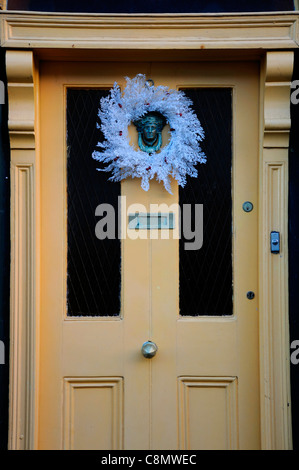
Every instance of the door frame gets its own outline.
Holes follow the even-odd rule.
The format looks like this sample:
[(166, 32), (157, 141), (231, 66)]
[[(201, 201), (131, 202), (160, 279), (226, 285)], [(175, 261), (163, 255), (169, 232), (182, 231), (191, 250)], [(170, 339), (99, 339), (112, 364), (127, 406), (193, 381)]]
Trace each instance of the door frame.
[[(144, 56), (163, 57), (163, 53), (195, 60), (225, 60), (252, 59), (260, 61), (259, 205), (259, 296), (261, 431), (263, 449), (290, 449), (292, 445), (291, 429), (288, 297), (288, 147), (290, 124), (290, 84), (293, 68), (293, 49), (297, 48), (298, 12), (259, 14), (196, 14), (102, 15), (1, 12), (0, 16), (2, 36), (1, 45), (7, 48), (6, 56), (9, 108), (9, 128), (11, 155), (11, 284), (9, 449), (37, 449), (39, 363), (39, 309), (40, 238), (39, 215), (40, 209), (39, 138), (39, 60), (55, 59), (72, 60), (113, 60), (134, 53), (135, 60)], [(279, 256), (270, 253), (269, 238), (272, 229), (281, 232), (281, 251)]]

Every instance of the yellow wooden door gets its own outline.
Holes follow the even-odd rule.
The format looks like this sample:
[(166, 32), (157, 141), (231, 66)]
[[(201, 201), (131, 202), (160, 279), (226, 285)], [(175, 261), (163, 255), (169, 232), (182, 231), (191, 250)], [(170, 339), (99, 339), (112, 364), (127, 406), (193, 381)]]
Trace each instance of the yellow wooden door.
[[(258, 118), (259, 68), (255, 62), (158, 62), (154, 63), (128, 62), (123, 63), (105, 62), (61, 62), (41, 63), (40, 97), (41, 193), (41, 244), (40, 248), (41, 276), (39, 359), (40, 370), (38, 424), (38, 447), (44, 449), (255, 449), (260, 447), (257, 284), (258, 262), (257, 242), (258, 236)], [(161, 233), (147, 230), (121, 239), (121, 284), (120, 311), (118, 316), (68, 316), (67, 311), (67, 222), (67, 163), (66, 97), (68, 89), (110, 89), (116, 81), (124, 88), (126, 76), (133, 77), (138, 73), (144, 73), (157, 84), (176, 88), (232, 89), (232, 168), (231, 172), (233, 304), (231, 315), (180, 315), (179, 286), (179, 240), (174, 237), (162, 240)], [(121, 184), (121, 195), (125, 197), (126, 208), (133, 204), (143, 204), (148, 214), (152, 204), (178, 204), (179, 192), (176, 183), (172, 183), (172, 195), (165, 191), (163, 185), (152, 181), (148, 193), (141, 189), (139, 180), (128, 179)], [(141, 345), (149, 339), (158, 345), (157, 355), (150, 360), (141, 355)], [(128, 232), (128, 214), (122, 202), (123, 229)], [(242, 206), (245, 201), (253, 202), (253, 211), (245, 212)], [(254, 299), (247, 299), (248, 290), (255, 293)], [(179, 215), (174, 208), (176, 222)]]

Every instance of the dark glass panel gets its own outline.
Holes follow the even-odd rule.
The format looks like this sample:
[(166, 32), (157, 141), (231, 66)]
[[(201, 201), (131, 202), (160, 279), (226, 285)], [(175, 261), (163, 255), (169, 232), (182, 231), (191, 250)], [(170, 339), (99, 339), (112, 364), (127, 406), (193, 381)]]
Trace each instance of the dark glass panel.
[(119, 238), (99, 240), (95, 234), (95, 226), (99, 219), (95, 214), (96, 207), (100, 204), (107, 203), (113, 205), (117, 217), (117, 205), (120, 192), (120, 184), (109, 182), (107, 173), (98, 171), (99, 163), (92, 158), (92, 153), (98, 141), (102, 139), (101, 131), (95, 126), (98, 121), (97, 114), (101, 97), (107, 95), (108, 91), (93, 89), (68, 89), (67, 96), (67, 142), (68, 148), (67, 171), (67, 184), (68, 222), (67, 233), (68, 237), (67, 300), (67, 310), (69, 316), (112, 316), (119, 315), (120, 309), (120, 243)]
[(207, 163), (198, 165), (198, 178), (188, 178), (185, 188), (180, 188), (179, 197), (181, 209), (186, 204), (191, 204), (193, 212), (195, 204), (203, 204), (203, 246), (198, 250), (185, 251), (184, 246), (186, 241), (182, 236), (180, 243), (180, 315), (229, 315), (233, 314), (232, 297), (232, 207), (231, 184), (232, 146), (232, 94), (231, 89), (184, 89), (185, 94), (193, 101), (193, 108), (197, 114), (205, 133), (205, 139), (201, 146), (207, 157)]

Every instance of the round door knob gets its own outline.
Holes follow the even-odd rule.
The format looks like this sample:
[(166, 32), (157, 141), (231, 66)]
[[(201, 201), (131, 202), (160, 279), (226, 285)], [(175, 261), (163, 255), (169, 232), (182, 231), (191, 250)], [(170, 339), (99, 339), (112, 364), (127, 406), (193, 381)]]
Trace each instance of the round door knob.
[(155, 343), (151, 341), (146, 341), (148, 342), (143, 343), (141, 350), (142, 353), (145, 358), (151, 358), (155, 356), (157, 352), (158, 348), (156, 344)]

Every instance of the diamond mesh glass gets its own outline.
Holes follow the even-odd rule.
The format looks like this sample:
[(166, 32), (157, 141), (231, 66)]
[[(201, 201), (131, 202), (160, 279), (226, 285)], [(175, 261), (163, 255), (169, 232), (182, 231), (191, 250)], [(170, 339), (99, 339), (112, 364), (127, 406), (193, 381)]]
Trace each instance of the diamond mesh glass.
[(189, 178), (186, 187), (179, 190), (179, 197), (181, 210), (184, 204), (191, 204), (193, 210), (195, 204), (203, 204), (203, 246), (198, 250), (184, 250), (184, 244), (187, 240), (180, 238), (180, 266), (179, 270), (180, 282), (180, 315), (229, 315), (233, 314), (232, 257), (232, 205), (231, 182), (232, 152), (232, 94), (231, 89), (189, 89), (182, 90), (193, 100), (193, 108), (197, 114), (205, 132), (205, 139), (201, 146), (207, 157), (207, 163), (198, 166), (198, 178)]
[(100, 131), (96, 126), (100, 97), (108, 95), (108, 90), (90, 89), (68, 89), (67, 94), (67, 215), (68, 219), (67, 230), (68, 243), (67, 262), (67, 312), (69, 316), (114, 316), (120, 314), (120, 287), (121, 283), (120, 264), (120, 242), (117, 237), (113, 240), (109, 239), (99, 240), (95, 234), (95, 226), (99, 219), (95, 214), (96, 207), (102, 203), (108, 203), (114, 206), (117, 220), (117, 206), (120, 193), (120, 184), (109, 182), (107, 173), (96, 171), (100, 164), (91, 158), (97, 142), (103, 138)]

